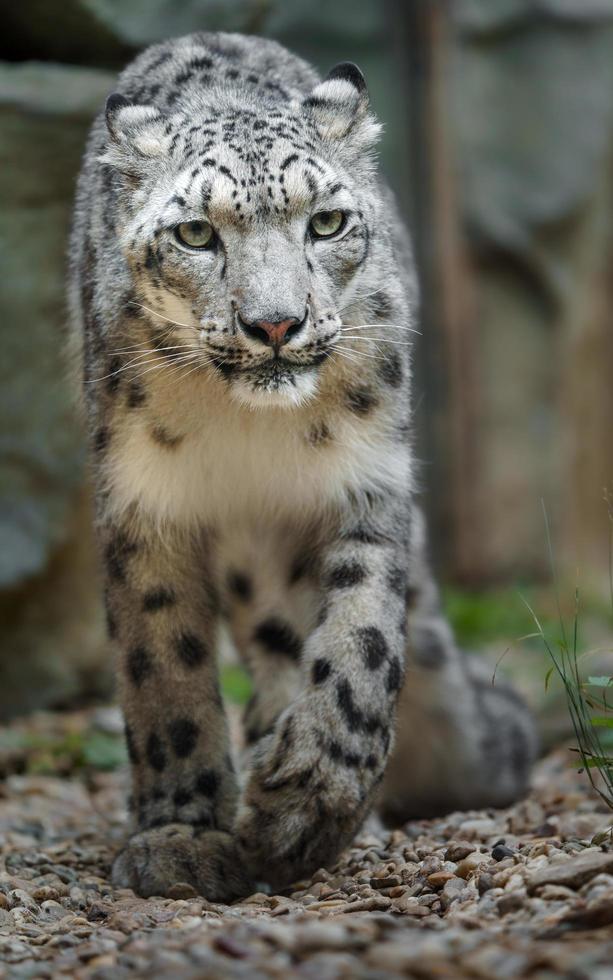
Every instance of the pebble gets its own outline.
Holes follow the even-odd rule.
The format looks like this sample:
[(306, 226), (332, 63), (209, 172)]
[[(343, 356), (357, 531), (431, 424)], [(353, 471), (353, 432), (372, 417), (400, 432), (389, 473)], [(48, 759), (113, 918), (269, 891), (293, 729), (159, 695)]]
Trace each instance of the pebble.
[(458, 862), (456, 870), (456, 875), (462, 878), (466, 878), (484, 864), (488, 864), (492, 861), (490, 855), (481, 853), (482, 852), (474, 851)]
[[(606, 980), (613, 957), (613, 939), (602, 931), (613, 923), (613, 853), (589, 842), (609, 818), (561, 752), (539, 762), (532, 796), (505, 810), (457, 813), (433, 820), (414, 821), (389, 833), (372, 820), (333, 867), (320, 869), (282, 894), (270, 894), (260, 884), (253, 895), (228, 907), (200, 898), (190, 883), (177, 881), (166, 899), (140, 899), (129, 889), (114, 889), (107, 879), (114, 847), (121, 841), (125, 818), (125, 772), (93, 773), (86, 780), (22, 775), (8, 779), (0, 811), (0, 841), (7, 870), (0, 870), (0, 963), (0, 980), (52, 980), (64, 976), (82, 980), (125, 980), (134, 975), (160, 980), (197, 980), (201, 975), (241, 980), (374, 980), (391, 980), (414, 975), (426, 980), (574, 975)], [(62, 726), (63, 715), (43, 716), (35, 724)], [(111, 733), (118, 727), (116, 715), (95, 722)], [(91, 724), (92, 712), (71, 716), (70, 724)]]
[(543, 885), (550, 884), (558, 884), (565, 885), (576, 890), (596, 875), (605, 872), (613, 871), (613, 852), (605, 852), (594, 849), (588, 849), (563, 862), (548, 865), (531, 876), (528, 882), (528, 891), (533, 892)]
[(437, 871), (427, 876), (427, 883), (436, 889), (441, 888), (450, 880), (456, 879), (456, 875), (450, 871)]

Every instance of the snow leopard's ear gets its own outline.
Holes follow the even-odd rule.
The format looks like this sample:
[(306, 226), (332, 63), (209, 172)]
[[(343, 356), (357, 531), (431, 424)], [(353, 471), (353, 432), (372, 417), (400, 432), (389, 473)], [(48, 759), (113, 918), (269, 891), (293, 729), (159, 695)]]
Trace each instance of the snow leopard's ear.
[(109, 96), (106, 103), (105, 116), (109, 139), (104, 154), (100, 157), (100, 161), (116, 167), (123, 172), (135, 176), (141, 176), (150, 169), (152, 159), (164, 156), (169, 148), (170, 138), (165, 132), (166, 119), (155, 106), (136, 104), (122, 95), (115, 93)]
[(303, 105), (314, 121), (322, 139), (332, 141), (350, 136), (365, 149), (373, 144), (377, 139), (381, 128), (369, 111), (369, 100), (365, 79), (359, 68), (351, 62), (342, 62), (333, 67), (324, 80), (316, 86), (304, 101)]

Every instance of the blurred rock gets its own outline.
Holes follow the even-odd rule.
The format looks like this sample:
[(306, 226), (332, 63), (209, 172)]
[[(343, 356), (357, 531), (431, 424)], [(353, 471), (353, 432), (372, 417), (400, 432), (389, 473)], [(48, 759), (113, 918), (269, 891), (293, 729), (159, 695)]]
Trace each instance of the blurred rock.
[(0, 260), (4, 274), (0, 304), (3, 326), (3, 357), (0, 372), (0, 615), (3, 622), (3, 680), (0, 696), (0, 715), (6, 716), (37, 705), (54, 705), (83, 692), (82, 673), (108, 659), (99, 602), (88, 507), (83, 496), (83, 440), (74, 408), (64, 351), (66, 320), (64, 292), (66, 246), (74, 184), (89, 123), (111, 86), (111, 76), (97, 71), (32, 64), (21, 66), (0, 64), (0, 191), (4, 204), (0, 218)]
[(131, 50), (103, 20), (97, 16), (92, 4), (84, 0), (62, 0), (58, 3), (51, 0), (28, 0), (28, 3), (4, 5), (0, 46), (0, 56), (15, 61), (33, 59), (61, 61), (77, 64), (105, 66), (110, 65), (120, 65), (130, 57)]

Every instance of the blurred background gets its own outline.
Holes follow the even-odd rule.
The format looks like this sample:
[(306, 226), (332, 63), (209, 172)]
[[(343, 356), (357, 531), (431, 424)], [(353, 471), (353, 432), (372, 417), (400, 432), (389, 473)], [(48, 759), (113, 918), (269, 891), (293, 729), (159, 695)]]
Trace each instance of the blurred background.
[[(358, 62), (367, 78), (374, 108), (385, 125), (380, 160), (412, 228), (422, 287), (421, 335), (416, 351), (414, 401), (424, 503), (430, 515), (434, 556), (449, 613), (463, 644), (505, 664), (546, 712), (552, 733), (564, 725), (555, 692), (544, 692), (543, 678), (548, 666), (539, 638), (519, 639), (535, 629), (521, 596), (526, 596), (553, 633), (559, 629), (543, 512), (549, 516), (563, 614), (572, 613), (579, 583), (581, 642), (606, 660), (612, 627), (609, 581), (611, 517), (603, 496), (613, 477), (613, 0), (406, 0), (398, 2), (327, 0), (23, 0), (3, 6), (0, 46), (0, 242), (3, 354), (0, 369), (0, 717), (4, 720), (37, 708), (66, 708), (109, 699), (112, 689), (111, 657), (104, 631), (83, 448), (63, 364), (65, 250), (75, 180), (90, 120), (113, 88), (114, 75), (143, 45), (194, 30), (236, 30), (274, 37), (325, 71), (340, 59)], [(224, 681), (231, 697), (241, 701), (248, 687), (236, 668), (228, 667)]]

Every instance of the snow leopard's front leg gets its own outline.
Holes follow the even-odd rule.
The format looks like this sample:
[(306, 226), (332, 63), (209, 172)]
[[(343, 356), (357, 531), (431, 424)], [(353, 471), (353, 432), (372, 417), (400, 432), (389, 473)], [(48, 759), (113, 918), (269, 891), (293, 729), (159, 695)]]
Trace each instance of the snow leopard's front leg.
[(238, 842), (250, 873), (279, 887), (335, 859), (342, 846), (347, 845), (365, 817), (384, 772), (393, 737), (395, 705), (404, 675), (406, 605), (408, 578), (407, 542), (409, 502), (403, 510), (392, 498), (376, 501), (368, 516), (345, 521), (342, 530), (321, 550), (321, 609), (319, 623), (304, 645), (302, 660), (304, 682), (301, 694), (281, 715), (272, 734), (262, 739), (255, 751), (252, 770), (237, 821)]
[(251, 890), (238, 860), (232, 835), (238, 789), (230, 756), (226, 721), (218, 683), (215, 648), (217, 611), (210, 560), (210, 542), (182, 535), (108, 524), (101, 530), (106, 568), (109, 628), (119, 647), (119, 676), (132, 774), (132, 811), (135, 831), (116, 859), (112, 877), (116, 885), (131, 887), (141, 895), (164, 895), (177, 882), (188, 882), (210, 899), (228, 901)]

